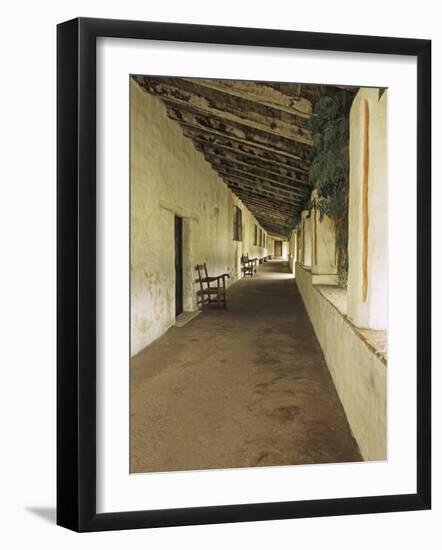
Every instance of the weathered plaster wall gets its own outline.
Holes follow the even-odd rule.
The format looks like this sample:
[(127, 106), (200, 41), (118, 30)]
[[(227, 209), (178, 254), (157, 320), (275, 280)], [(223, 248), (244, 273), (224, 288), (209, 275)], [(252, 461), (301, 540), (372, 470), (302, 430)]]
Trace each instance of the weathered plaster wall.
[(274, 238), (270, 236), (268, 236), (267, 239), (267, 245), (268, 255), (274, 256)]
[[(263, 230), (262, 228), (255, 218), (245, 206), (241, 206), (243, 213), (242, 212), (243, 222), (243, 233), (242, 250), (244, 254), (248, 254), (249, 258), (260, 258), (267, 255), (266, 248), (259, 246), (259, 229)], [(254, 227), (256, 224), (258, 228), (258, 244), (254, 246)], [(239, 202), (237, 198), (234, 198)]]
[(352, 105), (350, 116), (350, 175), (349, 198), (349, 241), (348, 314), (357, 326), (375, 329), (387, 329), (387, 140), (387, 90), (379, 98), (379, 88), (361, 88), (357, 94)]
[[(266, 249), (253, 245), (253, 225), (259, 223), (216, 174), (200, 153), (196, 151), (191, 140), (185, 138), (179, 125), (167, 118), (164, 103), (144, 91), (131, 79), (131, 353), (135, 354), (161, 335), (175, 322), (174, 218), (175, 214), (183, 217), (184, 299), (184, 310), (196, 309), (195, 267), (197, 263), (207, 262), (209, 274), (230, 273), (229, 285), (240, 277), (240, 257), (243, 252), (255, 257), (267, 255)], [(236, 203), (243, 209), (243, 242), (233, 241), (233, 208)]]
[(387, 456), (387, 367), (366, 344), (343, 314), (323, 296), (313, 284), (311, 272), (296, 263), (296, 281), (332, 377), (352, 430), (365, 460), (385, 460)]

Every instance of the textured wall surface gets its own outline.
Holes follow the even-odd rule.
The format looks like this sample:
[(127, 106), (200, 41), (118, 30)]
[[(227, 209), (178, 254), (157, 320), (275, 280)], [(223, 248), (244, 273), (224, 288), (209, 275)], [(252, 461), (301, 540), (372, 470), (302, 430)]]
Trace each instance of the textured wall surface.
[(387, 259), (387, 212), (388, 208), (387, 181), (387, 90), (379, 98), (379, 88), (361, 88), (357, 94), (351, 108), (350, 119), (350, 175), (349, 198), (349, 234), (348, 313), (357, 326), (378, 329), (387, 329), (387, 290), (388, 286)]
[[(247, 252), (252, 258), (267, 255), (266, 249), (253, 245), (253, 225), (258, 223), (244, 205), (237, 199), (204, 159), (195, 149), (191, 141), (184, 137), (179, 125), (167, 118), (164, 105), (161, 100), (148, 94), (131, 79), (131, 355), (135, 354), (164, 333), (175, 321), (174, 221), (174, 214), (183, 217), (184, 297), (184, 310), (191, 310), (196, 308), (195, 267), (197, 263), (207, 262), (209, 274), (230, 273), (230, 284), (239, 278), (240, 272), (240, 255)], [(243, 209), (243, 242), (233, 241), (233, 208), (236, 204)]]
[(349, 322), (312, 284), (312, 274), (296, 263), (296, 281), (317, 337), (354, 436), (365, 460), (385, 460), (387, 456), (387, 367), (363, 341)]

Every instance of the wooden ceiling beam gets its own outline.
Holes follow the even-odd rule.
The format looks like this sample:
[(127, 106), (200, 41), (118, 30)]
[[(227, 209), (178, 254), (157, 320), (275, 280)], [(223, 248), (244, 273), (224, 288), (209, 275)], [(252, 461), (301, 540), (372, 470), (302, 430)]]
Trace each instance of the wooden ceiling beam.
[(254, 166), (225, 160), (219, 157), (203, 153), (205, 158), (215, 169), (227, 172), (231, 170), (235, 173), (242, 173), (248, 176), (261, 179), (279, 187), (295, 192), (299, 192), (300, 197), (305, 195), (305, 190), (311, 190), (311, 185), (306, 181), (295, 180), (281, 176), (275, 174)]
[(198, 79), (194, 78), (186, 78), (191, 82), (228, 93), (236, 97), (263, 104), (282, 111), (307, 119), (312, 115), (312, 105), (310, 100), (300, 95), (299, 85), (293, 83), (291, 92), (277, 90), (266, 82), (261, 82), (241, 80)]
[(227, 185), (236, 192), (242, 194), (260, 202), (264, 206), (268, 206), (270, 209), (291, 215), (300, 208), (300, 203), (290, 203), (285, 200), (281, 200), (281, 198), (277, 196), (269, 194), (255, 187), (249, 186), (243, 183), (239, 183), (232, 179), (226, 181)]
[[(231, 188), (235, 187), (237, 193), (247, 194), (258, 197), (269, 203), (273, 207), (277, 210), (287, 213), (299, 210), (302, 206), (293, 202), (286, 206), (283, 206), (284, 202), (291, 200), (289, 199), (285, 199), (284, 197), (272, 195), (267, 192), (260, 189), (256, 189), (256, 187), (248, 186), (242, 182), (238, 182), (234, 180), (229, 180), (231, 181), (226, 182)], [(281, 200), (283, 201), (281, 205)]]
[(298, 190), (293, 189), (289, 189), (279, 184), (270, 182), (266, 180), (235, 170), (226, 170), (215, 167), (212, 167), (217, 171), (218, 175), (224, 179), (232, 179), (252, 186), (266, 191), (280, 197), (285, 200), (292, 200), (300, 204), (309, 194), (308, 190), (303, 193)]
[(273, 236), (277, 235), (286, 238), (290, 231), (290, 227), (287, 225), (273, 222), (269, 220), (262, 218), (258, 218), (258, 215), (257, 218), (264, 229), (268, 235)]
[(264, 210), (246, 198), (245, 203), (250, 210), (252, 211), (255, 216), (259, 215), (263, 217), (267, 220), (270, 220), (274, 222), (282, 225), (286, 225), (290, 223), (290, 217), (288, 216), (281, 217), (276, 216), (269, 212)]
[(166, 105), (167, 113), (170, 118), (184, 125), (200, 129), (248, 144), (260, 147), (269, 151), (290, 155), (294, 158), (301, 160), (306, 160), (310, 147), (302, 143), (282, 137), (279, 137), (264, 131), (255, 129), (245, 125), (232, 122), (222, 118), (204, 114), (200, 114), (186, 107), (178, 106), (163, 99), (163, 101)]
[(291, 225), (291, 221), (288, 217), (283, 219), (275, 218), (264, 212), (252, 204), (250, 203), (245, 203), (247, 207), (254, 216), (257, 219), (263, 224), (271, 224), (275, 226), (277, 225), (280, 227), (289, 228)]
[(256, 102), (252, 102), (244, 98), (240, 99), (225, 92), (202, 86), (198, 83), (184, 79), (168, 77), (164, 78), (146, 77), (135, 77), (151, 93), (159, 96), (165, 101), (190, 110), (198, 114), (206, 114), (243, 125), (281, 137), (297, 141), (312, 146), (312, 139), (305, 120), (292, 114), (286, 113)]
[(278, 235), (287, 235), (292, 227), (294, 216), (310, 193), (311, 187), (308, 180), (309, 160), (312, 142), (307, 123), (315, 104), (324, 93), (337, 93), (340, 88), (311, 84), (217, 80), (171, 77), (142, 77), (134, 77), (147, 92), (160, 98), (170, 119), (179, 123), (185, 136), (192, 139), (194, 146), (229, 187), (244, 203), (268, 231)]
[(293, 155), (289, 152), (284, 152), (270, 151), (259, 146), (248, 143), (246, 143), (211, 132), (205, 129), (182, 125), (184, 135), (196, 141), (206, 144), (218, 147), (223, 147), (236, 153), (248, 155), (263, 161), (264, 162), (271, 162), (281, 166), (308, 173), (308, 164)]
[(243, 202), (255, 216), (262, 215), (268, 220), (272, 220), (273, 222), (277, 222), (285, 227), (292, 227), (292, 222), (296, 209), (294, 208), (290, 210), (282, 210), (277, 206), (271, 207), (268, 200), (264, 201), (264, 202), (254, 194), (246, 192), (242, 189), (237, 189), (234, 184), (229, 187)]
[(255, 156), (239, 152), (233, 149), (223, 146), (215, 146), (194, 137), (194, 144), (197, 150), (208, 156), (225, 160), (244, 166), (249, 166), (263, 170), (267, 173), (292, 180), (301, 184), (305, 184), (309, 185), (306, 171), (297, 169), (267, 160), (263, 160)]
[(293, 217), (293, 214), (287, 211), (283, 212), (277, 209), (272, 208), (267, 205), (252, 195), (245, 193), (240, 192), (242, 197), (241, 200), (247, 201), (247, 204), (250, 205), (271, 217), (275, 219), (281, 220), (285, 220), (289, 218)]

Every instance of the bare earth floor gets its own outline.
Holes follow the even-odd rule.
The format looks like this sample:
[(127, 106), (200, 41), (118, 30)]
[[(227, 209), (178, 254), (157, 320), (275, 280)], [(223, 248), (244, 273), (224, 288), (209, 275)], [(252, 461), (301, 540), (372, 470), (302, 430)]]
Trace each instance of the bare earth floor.
[(341, 462), (362, 460), (295, 283), (286, 262), (274, 260), (261, 265), (257, 277), (240, 280), (228, 290), (228, 306), (226, 310), (211, 309), (204, 312), (182, 328), (172, 328), (161, 338), (132, 359), (131, 380), (131, 472), (144, 472)]

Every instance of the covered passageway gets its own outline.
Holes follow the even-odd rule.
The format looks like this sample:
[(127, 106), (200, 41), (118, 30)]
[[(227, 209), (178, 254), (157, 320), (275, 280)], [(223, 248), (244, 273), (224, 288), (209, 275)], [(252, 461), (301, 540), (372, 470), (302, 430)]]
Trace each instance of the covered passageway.
[[(386, 89), (169, 77), (132, 76), (131, 85), (131, 472), (141, 472), (386, 460), (387, 301), (386, 218), (387, 190), (386, 147), (387, 93)], [(217, 290), (204, 291), (209, 281), (200, 272), (204, 268)]]

